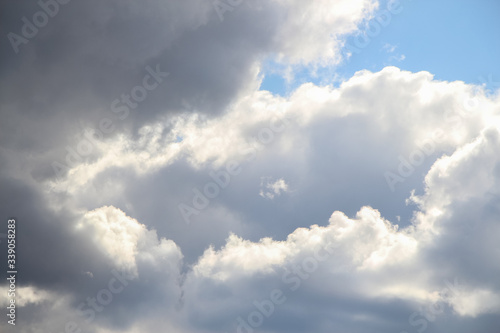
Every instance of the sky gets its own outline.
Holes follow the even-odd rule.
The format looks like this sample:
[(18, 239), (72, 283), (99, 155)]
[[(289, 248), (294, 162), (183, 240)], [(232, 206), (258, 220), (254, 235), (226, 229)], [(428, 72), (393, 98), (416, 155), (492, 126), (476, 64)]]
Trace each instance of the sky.
[(145, 0), (140, 3), (120, 0), (43, 0), (36, 2), (5, 2), (0, 3), (0, 210), (0, 269), (7, 278), (0, 282), (1, 332), (40, 333), (140, 333), (156, 332), (203, 333), (358, 332), (383, 333), (497, 332), (500, 320), (500, 154), (500, 98), (499, 43), (495, 43), (500, 5), (497, 1), (337, 0)]
[[(459, 80), (472, 84), (485, 84), (487, 88), (494, 90), (500, 85), (500, 75), (496, 61), (500, 55), (500, 45), (494, 42), (493, 32), (499, 30), (499, 23), (497, 18), (500, 8), (498, 1), (436, 1), (431, 4), (425, 1), (401, 0), (396, 13), (391, 13), (390, 18), (383, 18), (384, 25), (377, 25), (380, 29), (376, 28), (373, 20), (370, 26), (375, 36), (368, 35), (366, 43), (362, 38), (356, 45), (357, 36), (364, 35), (368, 30), (366, 23), (356, 32), (346, 37), (347, 43), (359, 50), (334, 68), (334, 73), (341, 78), (336, 77), (326, 68), (319, 70), (319, 77), (311, 76), (308, 70), (298, 73), (299, 81), (288, 85), (281, 75), (273, 73), (272, 68), (268, 70), (273, 74), (265, 76), (261, 88), (283, 95), (289, 93), (303, 81), (319, 83), (323, 81), (335, 84), (350, 77), (359, 70), (368, 69), (372, 71), (379, 71), (390, 64), (412, 72), (429, 71), (434, 75), (435, 79), (452, 81)], [(379, 16), (390, 1), (380, 1)], [(348, 52), (347, 47), (343, 52)]]

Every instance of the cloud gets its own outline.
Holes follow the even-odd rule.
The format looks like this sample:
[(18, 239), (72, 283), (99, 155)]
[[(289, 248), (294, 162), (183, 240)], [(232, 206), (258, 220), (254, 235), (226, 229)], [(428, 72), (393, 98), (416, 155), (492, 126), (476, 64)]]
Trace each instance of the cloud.
[[(456, 144), (454, 133), (448, 133), (440, 142), (443, 150), (455, 143), (449, 154), (433, 160), (425, 178), (424, 194), (410, 197), (418, 206), (411, 224), (401, 228), (382, 217), (379, 211), (371, 207), (362, 207), (353, 219), (338, 211), (334, 212), (325, 226), (314, 225), (294, 230), (283, 240), (268, 238), (253, 241), (232, 234), (220, 249), (209, 247), (189, 269), (177, 295), (179, 307), (174, 326), (190, 331), (213, 330), (236, 330), (245, 326), (254, 329), (285, 331), (296, 324), (293, 318), (300, 320), (302, 329), (309, 330), (371, 328), (376, 332), (384, 332), (389, 328), (399, 330), (441, 325), (445, 313), (449, 313), (452, 325), (468, 318), (479, 320), (488, 314), (499, 314), (497, 274), (495, 245), (496, 213), (487, 207), (497, 204), (498, 160), (492, 157), (500, 145), (498, 128), (490, 123), (486, 128), (462, 143)], [(138, 257), (135, 253), (141, 238), (151, 235), (152, 242), (144, 249), (161, 247), (156, 235), (115, 208), (105, 207), (86, 214), (87, 223), (96, 229), (91, 234), (107, 236), (96, 241), (118, 266), (122, 252), (128, 258)], [(318, 309), (314, 318), (306, 318), (295, 309), (304, 307)], [(148, 327), (161, 327), (164, 317), (154, 316)], [(480, 253), (484, 261), (454, 254)], [(481, 227), (468, 229), (468, 225), (481, 215)], [(463, 131), (462, 126), (475, 126), (473, 122), (453, 122), (457, 129)], [(299, 129), (316, 123), (314, 118), (300, 121)], [(115, 249), (116, 244), (127, 244), (126, 239), (133, 239), (119, 254)], [(496, 117), (492, 108), (492, 113), (485, 112), (477, 117)], [(343, 315), (328, 316), (324, 314), (338, 311)], [(276, 299), (271, 312), (269, 302)], [(135, 326), (131, 323), (128, 330), (133, 332)], [(181, 258), (176, 251), (172, 258)], [(425, 98), (426, 105), (432, 102)], [(418, 132), (412, 135), (422, 137)], [(475, 241), (479, 237), (482, 243)]]
[[(28, 279), (21, 277), (16, 293), (16, 304), (19, 311), (29, 314), (28, 318), (19, 323), (22, 328), (37, 327), (48, 330), (64, 330), (68, 325), (97, 332), (106, 327), (126, 329), (135, 323), (134, 317), (145, 315), (145, 308), (158, 308), (164, 313), (175, 313), (175, 308), (180, 297), (182, 254), (174, 242), (163, 238), (159, 239), (154, 230), (150, 230), (115, 207), (106, 206), (83, 214), (79, 222), (74, 224), (73, 232), (68, 232), (66, 236), (74, 243), (83, 240), (89, 243), (89, 248), (98, 248), (99, 254), (82, 252), (79, 258), (71, 254), (67, 256), (60, 254), (54, 264), (56, 272), (60, 273), (56, 285), (46, 283), (41, 279), (33, 278), (29, 270), (25, 269)], [(94, 271), (82, 271), (72, 275), (71, 267), (66, 267), (68, 261), (78, 259), (77, 266)], [(9, 300), (7, 293), (8, 287), (2, 287), (6, 291), (0, 300), (5, 305)], [(36, 259), (36, 255), (30, 254), (29, 260)], [(23, 281), (30, 282), (30, 286), (23, 286)], [(24, 260), (25, 256), (19, 256), (19, 261)], [(74, 281), (67, 281), (68, 277), (73, 277)], [(38, 240), (34, 243), (44, 243)]]
[[(426, 191), (424, 197), (418, 197), (420, 207), (413, 224), (401, 230), (381, 216), (377, 210), (366, 206), (358, 212), (354, 220), (339, 212), (333, 212), (328, 226), (297, 229), (283, 241), (264, 239), (254, 244), (232, 235), (220, 251), (207, 250), (195, 266), (186, 283), (189, 288), (186, 297), (192, 297), (192, 312), (209, 301), (219, 311), (211, 310), (211, 317), (197, 322), (210, 326), (210, 322), (232, 322), (232, 330), (247, 328), (282, 331), (287, 325), (282, 319), (299, 315), (293, 310), (299, 307), (313, 308), (319, 303), (333, 310), (337, 300), (343, 304), (345, 295), (358, 305), (346, 311), (344, 322), (322, 316), (319, 322), (310, 319), (304, 323), (304, 329), (310, 330), (328, 327), (338, 329), (368, 326), (382, 333), (384, 325), (379, 326), (379, 320), (398, 324), (398, 329), (431, 325), (449, 310), (453, 322), (466, 318), (480, 318), (491, 313), (498, 315), (500, 311), (497, 300), (500, 287), (495, 278), (497, 271), (494, 237), (488, 237), (484, 233), (497, 234), (498, 225), (495, 212), (486, 213), (485, 206), (491, 204), (490, 196), (495, 195), (499, 176), (495, 169), (500, 163), (491, 155), (500, 145), (498, 128), (482, 131), (479, 137), (457, 150), (450, 156), (436, 161), (426, 179)], [(255, 304), (263, 304), (274, 290), (284, 291), (287, 299), (283, 304), (274, 303), (272, 315), (266, 318), (264, 309)], [(462, 216), (462, 209), (469, 209), (472, 204), (476, 207), (472, 214), (482, 212), (482, 227), (465, 232), (464, 227), (472, 222), (469, 216)], [(203, 297), (206, 284), (223, 287), (222, 291), (207, 300)], [(311, 260), (318, 249), (332, 250), (323, 263)], [(360, 304), (379, 303), (387, 311), (381, 312), (360, 306)], [(405, 316), (397, 317), (398, 302), (402, 302), (409, 313)], [(468, 234), (473, 238), (478, 237), (488, 244), (482, 245), (462, 238)], [(480, 258), (469, 258), (462, 253), (481, 253)], [(255, 319), (251, 314), (261, 310), (262, 321)], [(462, 180), (466, 180), (463, 192), (455, 188)], [(475, 188), (468, 190), (467, 183)], [(323, 303), (321, 299), (328, 299), (328, 303)]]
[(378, 6), (378, 2), (369, 0), (345, 1), (333, 1), (325, 0), (313, 2), (301, 2), (294, 0), (277, 0), (276, 2), (287, 9), (286, 19), (275, 37), (279, 44), (279, 58), (289, 58), (292, 63), (300, 62), (307, 63), (335, 64), (341, 60), (340, 49), (342, 36), (355, 32), (362, 21), (370, 18)]
[(102, 253), (110, 258), (118, 269), (132, 272), (137, 277), (138, 262), (149, 265), (149, 269), (165, 269), (172, 263), (174, 269), (175, 263), (179, 263), (182, 257), (180, 250), (171, 240), (162, 239), (158, 240), (157, 233), (153, 230), (148, 230), (145, 226), (126, 216), (124, 212), (114, 207), (102, 207), (93, 211), (85, 213), (81, 222), (77, 225), (77, 229), (86, 231), (92, 234), (95, 245)]
[[(102, 119), (112, 120), (117, 129), (111, 137), (124, 133), (128, 136), (136, 134), (138, 128), (155, 122), (159, 117), (194, 111), (208, 115), (220, 114), (234, 98), (259, 85), (259, 68), (263, 58), (280, 55), (285, 61), (311, 63), (318, 61), (339, 62), (339, 38), (343, 35), (355, 31), (358, 23), (367, 18), (377, 5), (374, 1), (323, 1), (312, 4), (295, 1), (260, 1), (248, 3), (229, 13), (221, 23), (210, 1), (192, 0), (182, 2), (149, 0), (139, 6), (129, 1), (98, 2), (73, 2), (63, 5), (53, 1), (46, 2), (59, 8), (47, 25), (38, 29), (38, 33), (25, 44), (19, 45), (19, 53), (15, 53), (8, 38), (2, 39), (2, 58), (6, 59), (2, 70), (0, 102), (4, 116), (1, 134), (7, 148), (40, 153), (49, 165), (53, 160), (64, 161), (67, 145), (74, 149), (87, 127), (98, 128)], [(146, 66), (157, 66), (171, 75), (137, 107), (132, 108), (126, 120), (116, 117), (113, 101), (121, 99), (143, 80)], [(2, 21), (1, 30), (22, 35), (27, 21), (33, 23), (33, 17), (44, 12), (39, 3), (21, 4), (4, 3), (1, 11), (11, 13), (10, 18)], [(25, 130), (22, 136), (11, 128), (23, 123)], [(37, 171), (38, 177), (47, 177), (45, 168)], [(296, 47), (307, 42), (309, 47)]]
[[(263, 177), (262, 179), (261, 177), (261, 189), (259, 193), (260, 196), (264, 198), (270, 199), (274, 199), (275, 196), (279, 196), (282, 194), (280, 193), (285, 193), (289, 190), (288, 185), (285, 181), (281, 178), (273, 182), (268, 178)], [(265, 180), (265, 185), (264, 183)]]
[[(7, 37), (3, 39), (1, 76), (0, 175), (2, 212), (18, 215), (20, 244), (19, 261), (23, 266), (18, 299), (23, 316), (19, 331), (63, 331), (70, 320), (90, 332), (142, 332), (168, 330), (188, 333), (234, 331), (243, 327), (270, 332), (401, 331), (430, 326), (465, 332), (487, 325), (499, 315), (498, 217), (499, 209), (498, 119), (500, 102), (498, 95), (469, 84), (436, 80), (430, 72), (411, 72), (389, 66), (377, 72), (361, 70), (337, 87), (304, 83), (285, 98), (259, 89), (265, 61), (272, 59), (291, 72), (303, 65), (310, 69), (339, 64), (343, 38), (368, 21), (378, 7), (377, 1), (316, 1), (280, 0), (244, 2), (225, 13), (222, 23), (211, 2), (194, 0), (180, 2), (148, 0), (140, 5), (130, 1), (69, 2), (15, 54)], [(241, 167), (187, 226), (179, 212), (179, 203), (193, 205), (194, 191), (216, 181), (213, 176), (226, 170), (229, 162)], [(31, 21), (40, 8), (39, 3), (5, 3), (0, 7), (10, 15), (0, 23), (2, 31), (20, 33), (24, 17)], [(135, 106), (127, 104), (127, 98), (147, 88), (156, 69), (169, 74)], [(130, 112), (126, 117), (116, 111), (117, 101)], [(3, 284), (0, 303), (7, 304)], [(117, 280), (123, 280), (121, 291), (117, 292)], [(392, 173), (392, 189), (385, 176)]]

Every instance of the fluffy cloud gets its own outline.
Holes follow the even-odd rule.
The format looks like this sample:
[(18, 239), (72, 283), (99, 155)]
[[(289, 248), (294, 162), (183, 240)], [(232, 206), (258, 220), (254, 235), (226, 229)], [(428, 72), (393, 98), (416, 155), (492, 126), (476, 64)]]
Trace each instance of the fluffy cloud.
[[(395, 192), (401, 203), (422, 178), (415, 177), (430, 166), (434, 159), (443, 153), (451, 153), (455, 148), (472, 140), (486, 126), (496, 119), (497, 105), (474, 87), (458, 82), (441, 82), (433, 80), (432, 75), (425, 72), (409, 73), (390, 66), (378, 73), (360, 72), (337, 88), (316, 86), (310, 83), (302, 85), (288, 98), (274, 96), (265, 91), (257, 91), (238, 100), (220, 118), (210, 119), (198, 114), (186, 114), (164, 120), (163, 125), (148, 125), (141, 128), (137, 139), (132, 140), (123, 135), (112, 141), (96, 141), (94, 146), (106, 155), (71, 168), (66, 176), (48, 186), (58, 186), (75, 195), (77, 190), (91, 191), (98, 176), (116, 168), (132, 169), (139, 175), (146, 175), (186, 161), (198, 172), (209, 168), (220, 168), (230, 161), (253, 164), (260, 168), (274, 168), (272, 154), (298, 166), (285, 172), (294, 180), (306, 182), (306, 169), (310, 170), (307, 183), (314, 184), (314, 174), (322, 175), (324, 171), (314, 171), (327, 163), (341, 174), (363, 177), (364, 163), (372, 163), (371, 171), (376, 177), (367, 179), (367, 183), (376, 183)], [(349, 176), (332, 180), (338, 188), (346, 188), (355, 178)], [(108, 188), (110, 193), (123, 191), (118, 183)], [(370, 147), (369, 152), (354, 156), (355, 152), (366, 146)], [(328, 143), (327, 154), (316, 148), (322, 143)], [(402, 138), (392, 145), (394, 136)], [(341, 146), (350, 148), (343, 152), (339, 151)], [(359, 207), (351, 207), (350, 213), (354, 213)], [(261, 153), (267, 156), (262, 159), (258, 158)], [(300, 166), (300, 174), (294, 173)]]
[[(252, 330), (275, 332), (307, 331), (382, 332), (432, 328), (467, 332), (498, 318), (500, 310), (498, 226), (499, 202), (499, 96), (487, 96), (481, 88), (461, 82), (438, 81), (428, 72), (413, 73), (389, 66), (378, 72), (360, 71), (337, 87), (305, 83), (285, 98), (258, 89), (263, 61), (274, 57), (285, 65), (336, 65), (343, 35), (356, 31), (357, 25), (370, 18), (379, 4), (374, 1), (303, 1), (281, 0), (244, 2), (225, 13), (222, 22), (211, 2), (192, 0), (180, 2), (151, 0), (139, 6), (131, 2), (73, 2), (60, 8), (60, 13), (15, 55), (8, 44), (0, 50), (5, 60), (0, 79), (1, 135), (1, 209), (18, 212), (22, 249), (18, 257), (25, 267), (19, 290), (19, 305), (26, 314), (19, 332), (62, 331), (70, 320), (91, 332), (138, 332), (168, 330), (189, 333)], [(137, 107), (129, 106), (130, 115), (122, 120), (112, 110), (113, 101), (133, 92), (156, 64), (170, 75)], [(23, 17), (38, 10), (37, 4), (4, 4), (1, 8), (14, 13), (0, 23), (3, 31), (20, 31)], [(179, 212), (179, 203), (194, 207), (198, 192), (206, 199), (187, 225)], [(112, 132), (85, 136), (84, 128), (97, 128), (105, 117), (117, 128)], [(220, 189), (215, 197), (204, 194), (207, 183)], [(118, 274), (125, 281), (123, 290), (114, 294)], [(84, 144), (93, 146), (93, 152), (77, 158)], [(66, 164), (55, 176), (53, 161)], [(241, 169), (229, 174), (228, 165)], [(5, 305), (5, 285), (0, 300)], [(105, 306), (107, 294), (114, 298)]]
[(297, 62), (330, 64), (339, 62), (341, 58), (340, 54), (341, 36), (354, 32), (362, 21), (370, 18), (374, 11), (378, 6), (378, 2), (370, 0), (340, 1), (325, 0), (310, 2), (302, 2), (295, 0), (276, 0), (275, 2), (286, 8), (286, 19), (278, 30), (275, 39), (279, 47), (279, 58), (287, 58), (293, 63)]
[[(152, 316), (160, 316), (168, 313), (173, 317), (181, 295), (181, 276), (182, 253), (175, 243), (164, 238), (158, 239), (156, 232), (124, 214), (120, 209), (107, 206), (83, 214), (73, 230), (68, 236), (74, 241), (79, 241), (83, 238), (90, 246), (98, 249), (104, 260), (94, 253), (88, 258), (83, 253), (78, 264), (93, 271), (81, 271), (74, 281), (67, 281), (65, 276), (59, 277), (58, 290), (35, 279), (30, 286), (22, 286), (23, 278), (18, 283), (16, 303), (19, 312), (28, 313), (30, 317), (19, 324), (23, 332), (29, 332), (31, 327), (37, 327), (42, 331), (66, 330), (71, 326), (96, 332), (106, 328), (115, 329), (131, 327), (137, 323), (133, 317), (141, 313), (143, 317)], [(8, 304), (7, 287), (3, 287), (4, 292), (0, 300), (2, 304)], [(86, 259), (93, 259), (99, 263), (90, 266)], [(61, 254), (61, 260), (66, 258)]]
[[(302, 329), (323, 331), (330, 329), (354, 330), (371, 327), (373, 331), (420, 329), (432, 324), (439, 328), (446, 313), (454, 323), (465, 320), (470, 327), (472, 319), (499, 313), (498, 296), (500, 286), (496, 283), (498, 254), (495, 236), (498, 224), (493, 207), (498, 207), (498, 158), (493, 158), (500, 145), (498, 129), (494, 124), (498, 110), (493, 101), (482, 97), (464, 95), (469, 89), (458, 83), (452, 83), (458, 90), (450, 105), (459, 105), (461, 98), (476, 98), (486, 109), (454, 119), (454, 124), (440, 123), (451, 128), (434, 143), (434, 150), (450, 153), (427, 156), (432, 162), (426, 174), (423, 195), (412, 194), (410, 201), (418, 205), (411, 224), (399, 227), (386, 219), (375, 208), (363, 207), (353, 219), (338, 211), (332, 214), (327, 225), (295, 229), (282, 241), (265, 238), (255, 242), (232, 234), (220, 249), (209, 247), (188, 271), (178, 296), (177, 328), (189, 331), (201, 331), (209, 327), (213, 330), (261, 329), (275, 331), (287, 331), (300, 320)], [(85, 215), (84, 222), (92, 231), (95, 242), (116, 265), (133, 265), (140, 252), (167, 254), (168, 262), (177, 262), (182, 255), (171, 241), (158, 240), (156, 234), (115, 208), (104, 207)], [(430, 78), (422, 80), (422, 74), (411, 74), (390, 68), (381, 73), (364, 73), (365, 81), (345, 84), (341, 92), (329, 89), (337, 104), (354, 89), (365, 89), (364, 94), (371, 95), (365, 86), (376, 87), (381, 79), (398, 81), (399, 76), (425, 84), (444, 86), (445, 97), (451, 94), (447, 86)], [(412, 136), (402, 150), (411, 153), (431, 133), (440, 128), (438, 116), (433, 114), (431, 105), (437, 103), (440, 107), (442, 95), (438, 95), (434, 101), (424, 100), (429, 113), (416, 120), (423, 126), (407, 132)], [(339, 118), (322, 108), (311, 115), (294, 117), (294, 134), (317, 133), (317, 123)], [(288, 138), (285, 130), (268, 149), (282, 151), (282, 155), (296, 154), (302, 150), (282, 150)], [(389, 116), (379, 113), (372, 115), (364, 110), (363, 105), (348, 103), (354, 114), (369, 117), (371, 123)], [(295, 309), (304, 307), (318, 309), (313, 321), (308, 320)], [(156, 316), (147, 327), (160, 327), (164, 321)], [(271, 156), (262, 151), (255, 161), (258, 165)], [(203, 163), (191, 162), (197, 172), (205, 170)], [(343, 316), (324, 317), (325, 312), (339, 311)], [(471, 133), (457, 141), (455, 131), (465, 132)], [(482, 257), (480, 261), (460, 254), (473, 253)], [(475, 123), (484, 124), (484, 129), (474, 133)], [(230, 154), (220, 162), (213, 160), (216, 165), (236, 156)], [(204, 130), (216, 139), (217, 131), (208, 131), (209, 127)], [(453, 114), (461, 115), (464, 109), (456, 109)], [(312, 136), (304, 136), (303, 141), (313, 140)], [(252, 127), (252, 122), (241, 122), (246, 126)], [(292, 102), (287, 102), (289, 110), (293, 110)], [(470, 223), (481, 223), (472, 229)], [(173, 144), (181, 145), (185, 138)], [(241, 128), (234, 133), (245, 133)], [(388, 129), (380, 128), (383, 135)], [(222, 155), (228, 149), (220, 149)], [(346, 302), (352, 306), (346, 310)], [(382, 169), (378, 175), (383, 178)], [(313, 91), (320, 87), (310, 87)]]
[[(358, 306), (346, 311), (344, 321), (322, 317), (319, 322), (309, 320), (301, 326), (306, 330), (320, 330), (325, 327), (350, 331), (364, 327), (372, 327), (372, 331), (381, 332), (395, 324), (394, 329), (424, 329), (433, 322), (438, 326), (443, 315), (448, 312), (454, 322), (499, 313), (498, 294), (500, 287), (495, 278), (498, 273), (498, 247), (496, 240), (498, 221), (495, 212), (487, 213), (486, 206), (493, 204), (498, 205), (498, 198), (492, 202), (491, 196), (497, 196), (498, 169), (499, 161), (492, 153), (500, 148), (499, 128), (488, 128), (474, 140), (459, 148), (449, 156), (436, 161), (427, 175), (425, 195), (413, 198), (420, 206), (412, 225), (401, 230), (380, 216), (379, 212), (369, 207), (362, 208), (353, 220), (341, 213), (335, 211), (326, 227), (313, 226), (306, 229), (297, 229), (283, 241), (264, 239), (257, 243), (245, 241), (232, 235), (220, 251), (207, 250), (195, 266), (187, 281), (187, 298), (193, 304), (189, 310), (195, 312), (210, 302), (218, 311), (212, 309), (210, 318), (200, 319), (198, 324), (209, 325), (213, 322), (232, 322), (232, 327), (221, 326), (239, 332), (255, 330), (287, 331), (287, 323), (282, 320), (297, 316), (296, 308), (314, 308), (318, 303), (336, 310), (336, 302), (344, 302), (347, 293), (351, 302), (362, 304), (377, 303), (385, 310), (381, 313), (374, 308)], [(287, 300), (271, 305), (269, 301), (277, 289)], [(456, 184), (464, 181), (475, 188), (465, 191), (457, 191)], [(469, 216), (462, 216), (462, 210), (470, 208), (476, 206), (473, 215), (476, 221), (471, 221)], [(221, 291), (209, 298), (205, 298), (207, 286)], [(401, 302), (408, 312), (405, 316), (397, 315)], [(480, 238), (487, 244), (479, 244), (462, 237)], [(478, 223), (481, 218), (481, 226), (471, 230), (466, 227), (471, 223)], [(481, 256), (474, 259), (461, 256), (466, 253)], [(380, 320), (386, 321), (386, 326), (380, 325)], [(328, 299), (328, 305), (321, 300)], [(456, 255), (451, 254), (460, 249)]]
[(93, 242), (98, 249), (112, 260), (119, 269), (131, 272), (137, 277), (138, 271), (138, 265), (145, 264), (148, 269), (159, 270), (174, 270), (177, 266), (177, 271), (182, 256), (178, 247), (170, 240), (163, 239), (159, 240), (154, 230), (147, 230), (146, 226), (141, 224), (127, 216), (120, 210), (114, 207), (102, 207), (93, 211), (85, 213), (82, 220), (77, 226), (78, 229), (84, 230), (92, 235)]

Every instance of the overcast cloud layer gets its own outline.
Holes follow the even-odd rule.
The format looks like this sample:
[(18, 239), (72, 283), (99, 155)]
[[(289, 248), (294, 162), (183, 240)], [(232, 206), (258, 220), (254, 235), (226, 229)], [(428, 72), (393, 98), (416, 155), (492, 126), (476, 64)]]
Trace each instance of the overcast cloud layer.
[[(18, 282), (16, 327), (0, 320), (0, 332), (91, 332), (100, 333), (123, 332), (345, 332), (497, 332), (500, 319), (500, 126), (500, 95), (481, 86), (436, 80), (431, 72), (409, 72), (390, 65), (378, 72), (360, 71), (337, 86), (304, 83), (285, 97), (260, 89), (265, 61), (277, 62), (292, 76), (299, 70), (335, 69), (349, 53), (342, 52), (346, 35), (356, 34), (380, 9), (376, 0), (169, 1), (42, 1), (38, 3), (3, 2), (0, 6), (2, 39), (0, 77), (0, 208), (2, 219), (17, 218)], [(4, 310), (9, 303), (8, 284), (1, 282), (0, 305)], [(5, 272), (7, 247), (4, 238), (0, 238), (0, 269)], [(48, 24), (29, 30), (35, 17), (46, 17)], [(393, 1), (387, 10), (397, 12), (399, 3)], [(43, 6), (50, 15), (39, 16)]]

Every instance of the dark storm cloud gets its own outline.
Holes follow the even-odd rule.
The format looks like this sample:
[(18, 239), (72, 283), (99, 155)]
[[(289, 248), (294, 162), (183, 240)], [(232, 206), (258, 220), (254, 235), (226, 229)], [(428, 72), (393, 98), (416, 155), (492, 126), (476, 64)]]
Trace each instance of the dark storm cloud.
[[(35, 285), (42, 288), (70, 291), (80, 290), (81, 295), (87, 294), (106, 277), (82, 289), (83, 272), (110, 272), (109, 268), (99, 251), (74, 234), (74, 225), (79, 216), (66, 209), (56, 214), (47, 208), (46, 193), (34, 188), (35, 183), (55, 177), (51, 164), (55, 161), (66, 164), (67, 147), (75, 149), (86, 127), (99, 128), (100, 121), (105, 117), (111, 119), (116, 129), (112, 135), (133, 130), (160, 115), (193, 110), (210, 114), (221, 113), (226, 105), (249, 79), (256, 76), (251, 67), (268, 45), (277, 23), (272, 20), (273, 10), (259, 14), (260, 23), (256, 25), (250, 9), (242, 10), (221, 22), (210, 1), (150, 1), (139, 5), (132, 1), (83, 1), (1, 2), (1, 26), (0, 107), (2, 111), (0, 142), (5, 152), (5, 161), (12, 158), (12, 151), (17, 151), (28, 172), (17, 176), (16, 181), (7, 175), (15, 166), (8, 164), (2, 170), (2, 194), (6, 196), (1, 204), (2, 217), (19, 211), (20, 231), (25, 233), (20, 261), (24, 263), (23, 283)], [(136, 109), (130, 108), (130, 116), (123, 122), (112, 110), (113, 101), (120, 99), (120, 106), (125, 106), (121, 94), (130, 94), (133, 87), (142, 84), (148, 66), (170, 74)], [(67, 203), (68, 197), (61, 193), (55, 200)], [(45, 16), (48, 21), (38, 26)]]
[[(23, 17), (30, 21), (42, 10), (35, 1), (28, 5), (3, 2), (2, 14), (9, 17), (1, 23), (2, 38), (1, 101), (4, 118), (2, 129), (3, 142), (11, 147), (33, 151), (46, 150), (60, 146), (74, 135), (79, 122), (96, 125), (103, 116), (113, 117), (111, 110), (112, 102), (141, 82), (148, 64), (154, 68), (158, 63), (162, 71), (171, 73), (169, 79), (153, 92), (127, 120), (136, 126), (155, 119), (156, 115), (186, 111), (186, 105), (205, 113), (220, 113), (242, 86), (254, 75), (251, 69), (260, 55), (268, 50), (272, 35), (277, 26), (273, 10), (258, 12), (259, 24), (255, 24), (256, 13), (246, 7), (234, 13), (223, 22), (218, 21), (210, 1), (150, 1), (139, 6), (131, 2), (72, 1), (59, 7), (58, 13), (25, 44), (19, 45), (19, 53), (15, 53), (7, 36), (10, 31), (22, 35)], [(15, 134), (12, 127), (24, 126), (24, 135)]]

